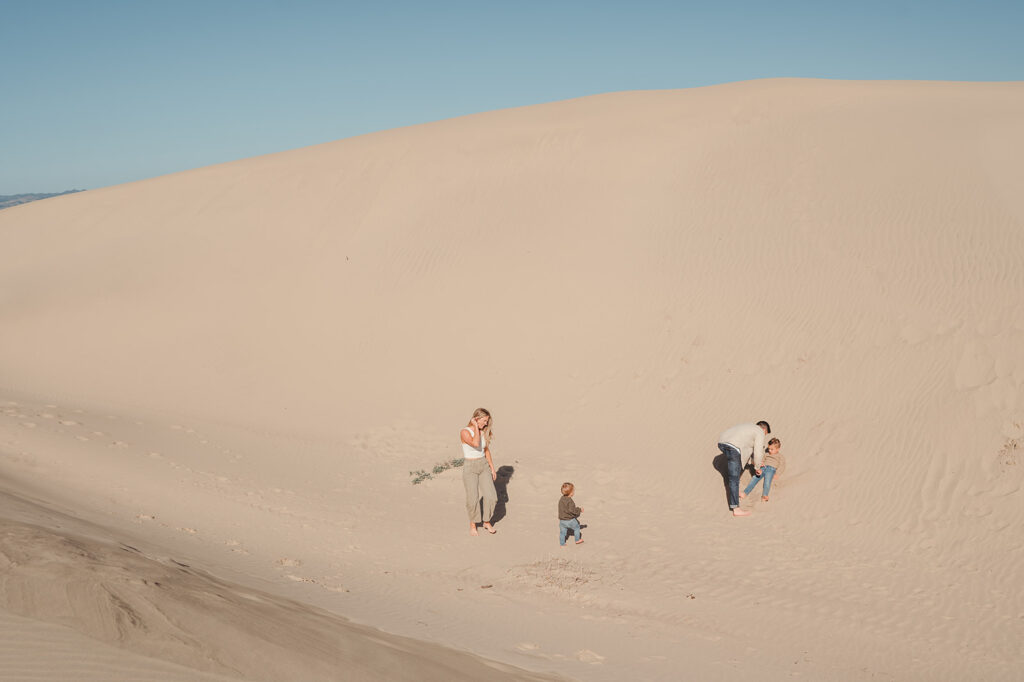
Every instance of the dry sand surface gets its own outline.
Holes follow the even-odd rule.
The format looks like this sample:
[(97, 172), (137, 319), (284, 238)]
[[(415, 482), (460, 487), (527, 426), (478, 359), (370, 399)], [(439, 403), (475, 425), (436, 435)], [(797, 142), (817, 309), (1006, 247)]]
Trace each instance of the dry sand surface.
[[(1024, 634), (1024, 173), (1024, 84), (770, 80), (677, 91), (610, 94), (420, 125), (0, 210), (0, 675), (0, 679), (224, 680), (429, 679), (729, 680), (746, 675), (768, 680), (1020, 680)], [(494, 413), (494, 461), (502, 470), (496, 535), (468, 536), (459, 469), (443, 471), (415, 486), (409, 474), (459, 456), (458, 430), (481, 404)], [(787, 461), (767, 504), (752, 494), (748, 519), (728, 515), (715, 438), (728, 425), (769, 420)], [(575, 481), (586, 543), (559, 549), (555, 507), (562, 480)]]

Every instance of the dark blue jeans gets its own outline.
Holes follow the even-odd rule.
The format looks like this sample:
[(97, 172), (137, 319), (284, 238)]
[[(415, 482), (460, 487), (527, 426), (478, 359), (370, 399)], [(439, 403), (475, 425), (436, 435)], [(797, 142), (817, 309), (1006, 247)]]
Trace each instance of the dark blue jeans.
[(730, 444), (722, 443), (718, 443), (719, 449), (726, 458), (728, 478), (728, 502), (730, 510), (739, 507), (739, 483), (742, 471), (741, 454), (738, 449)]

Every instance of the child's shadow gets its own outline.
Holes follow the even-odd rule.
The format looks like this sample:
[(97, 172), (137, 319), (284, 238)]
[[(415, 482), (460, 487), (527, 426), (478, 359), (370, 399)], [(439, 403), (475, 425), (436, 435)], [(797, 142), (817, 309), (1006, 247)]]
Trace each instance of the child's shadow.
[[(561, 545), (561, 540), (568, 541), (576, 536), (575, 535), (572, 529), (565, 529), (563, 536), (560, 541)], [(581, 531), (588, 528), (588, 524), (581, 523), (580, 526)]]
[(504, 465), (498, 468), (496, 478), (494, 484), (497, 495), (497, 500), (491, 522), (496, 523), (503, 519), (507, 513), (507, 509), (506, 505), (509, 500), (508, 489), (508, 485), (514, 473), (514, 467), (508, 465)]

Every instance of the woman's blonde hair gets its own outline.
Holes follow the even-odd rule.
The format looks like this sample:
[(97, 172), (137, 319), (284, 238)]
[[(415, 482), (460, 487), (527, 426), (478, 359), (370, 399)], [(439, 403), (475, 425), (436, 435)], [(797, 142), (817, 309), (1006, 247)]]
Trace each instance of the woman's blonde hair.
[(467, 424), (467, 426), (472, 425), (473, 420), (484, 416), (488, 417), (488, 424), (482, 431), (488, 444), (494, 440), (494, 433), (492, 430), (493, 418), (488, 410), (482, 407), (476, 409), (473, 413), (471, 418)]
[(574, 484), (570, 482), (564, 482), (561, 487), (561, 491), (563, 495), (568, 495), (574, 491)]

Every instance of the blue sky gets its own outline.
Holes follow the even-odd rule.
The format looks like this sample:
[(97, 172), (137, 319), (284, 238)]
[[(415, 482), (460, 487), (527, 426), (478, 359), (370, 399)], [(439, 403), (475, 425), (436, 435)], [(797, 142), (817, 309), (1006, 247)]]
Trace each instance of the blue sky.
[(0, 0), (0, 194), (94, 188), (396, 127), (478, 112), (621, 90), (682, 88), (766, 77), (812, 77), (845, 79), (1024, 80), (1024, 2), (874, 2), (667, 2), (489, 1), (355, 2), (239, 0)]

